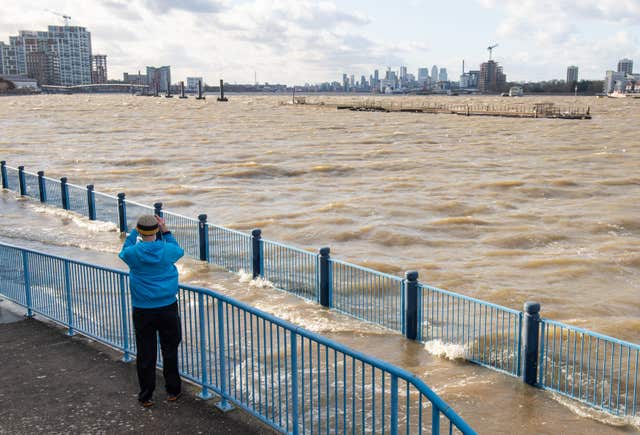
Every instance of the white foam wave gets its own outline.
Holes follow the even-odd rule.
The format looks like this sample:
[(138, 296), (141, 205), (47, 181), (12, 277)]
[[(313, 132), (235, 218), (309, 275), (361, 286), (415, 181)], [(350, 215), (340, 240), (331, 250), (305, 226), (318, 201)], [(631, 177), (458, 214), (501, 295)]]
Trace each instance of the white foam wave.
[(616, 427), (630, 427), (640, 431), (640, 417), (626, 416), (616, 416), (606, 412), (598, 410), (557, 393), (552, 394), (553, 399), (569, 409), (570, 411), (583, 418), (589, 418)]
[(92, 221), (87, 218), (66, 210), (49, 207), (46, 206), (34, 205), (33, 210), (38, 213), (69, 219), (77, 226), (82, 229), (97, 233), (106, 232), (118, 232), (118, 227), (114, 224), (109, 222), (97, 221)]
[(275, 288), (274, 284), (268, 280), (264, 278), (260, 277), (253, 279), (253, 274), (245, 271), (241, 269), (237, 274), (239, 277), (239, 283), (248, 283), (250, 288)]
[(440, 340), (432, 340), (427, 342), (426, 341), (424, 348), (431, 354), (435, 356), (452, 360), (465, 359), (465, 347), (462, 345), (454, 343), (446, 343)]

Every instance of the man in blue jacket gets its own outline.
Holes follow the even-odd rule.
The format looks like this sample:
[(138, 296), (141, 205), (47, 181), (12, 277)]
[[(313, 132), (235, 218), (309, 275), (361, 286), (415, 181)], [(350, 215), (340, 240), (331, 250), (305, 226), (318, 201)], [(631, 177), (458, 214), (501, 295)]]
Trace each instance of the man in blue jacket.
[[(132, 230), (125, 242), (119, 256), (130, 268), (130, 285), (137, 350), (137, 371), (140, 388), (138, 399), (144, 407), (152, 406), (156, 375), (157, 335), (159, 335), (163, 361), (163, 371), (168, 402), (177, 400), (181, 393), (181, 382), (178, 369), (178, 346), (181, 341), (181, 327), (176, 295), (178, 291), (178, 272), (174, 263), (182, 257), (184, 252), (167, 228), (164, 219), (157, 216), (143, 215), (138, 220), (136, 229)], [(162, 235), (161, 240), (156, 236), (159, 231)]]

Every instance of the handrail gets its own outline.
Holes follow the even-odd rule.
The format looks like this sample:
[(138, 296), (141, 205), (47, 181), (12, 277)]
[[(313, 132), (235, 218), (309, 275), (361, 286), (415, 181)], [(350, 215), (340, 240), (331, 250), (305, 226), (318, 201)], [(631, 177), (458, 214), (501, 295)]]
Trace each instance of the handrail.
[[(332, 396), (333, 391), (338, 392), (339, 364), (330, 360), (329, 351), (333, 352), (335, 362), (339, 353), (342, 361), (350, 361), (354, 376), (349, 379), (354, 388), (361, 374), (364, 383), (366, 370), (379, 371), (382, 378), (382, 395), (378, 400), (385, 400), (385, 373), (394, 386), (389, 391), (392, 408), (398, 409), (398, 381), (402, 380), (416, 392), (422, 404), (422, 396), (431, 403), (433, 415), (431, 425), (432, 433), (439, 433), (440, 418), (445, 417), (449, 423), (449, 433), (455, 428), (463, 434), (476, 434), (474, 430), (422, 380), (405, 370), (314, 333), (211, 289), (180, 284), (179, 298), (184, 325), (181, 372), (183, 376), (201, 386), (203, 397), (208, 397), (208, 388), (220, 394), (222, 406), (228, 401), (235, 403), (278, 430), (297, 434), (299, 421), (315, 424), (313, 401), (317, 399), (318, 427), (339, 429), (340, 422), (332, 420), (332, 414), (327, 412), (324, 419), (319, 415), (333, 403), (337, 412), (338, 402), (345, 403), (350, 399), (355, 404), (356, 396), (345, 388), (340, 396)], [(131, 336), (130, 319), (130, 302), (125, 299), (127, 272), (0, 242), (0, 265), (0, 294), (27, 308), (28, 313), (39, 313), (67, 327), (125, 352), (125, 356), (135, 353), (126, 340)], [(372, 412), (372, 421), (389, 427), (391, 433), (397, 433), (404, 418), (409, 432), (410, 409), (401, 409), (402, 415), (387, 421), (382, 408), (382, 417), (376, 415), (375, 397), (379, 392), (375, 383), (372, 387), (372, 405), (367, 405), (367, 412)], [(269, 392), (274, 406), (275, 389), (296, 401), (301, 393), (302, 414), (290, 415), (296, 410), (285, 407), (285, 424), (280, 406), (277, 418), (273, 408), (269, 410)], [(300, 388), (282, 386), (282, 378), (274, 379), (273, 354), (277, 355), (278, 373), (281, 369), (281, 358), (285, 368), (285, 377), (301, 378)], [(251, 362), (252, 397), (243, 394), (242, 371), (249, 377), (245, 362)], [(258, 395), (264, 390), (266, 405), (255, 405), (254, 364), (258, 365)], [(370, 430), (364, 420), (360, 421), (357, 413), (351, 412), (347, 418), (353, 429)], [(274, 348), (274, 328), (289, 333), (292, 339), (281, 348), (279, 335)], [(310, 393), (308, 406), (305, 386), (312, 391), (316, 384), (313, 379), (314, 367), (317, 375), (317, 393)], [(79, 270), (77, 266), (93, 271), (117, 275), (120, 279)], [(240, 369), (240, 398), (237, 393), (237, 380), (230, 377)], [(321, 395), (320, 377), (325, 375), (326, 394)], [(25, 298), (15, 294), (15, 285), (23, 286)], [(257, 356), (254, 356), (254, 332), (258, 338)], [(240, 329), (240, 318), (244, 318), (244, 342)], [(365, 413), (365, 396), (357, 400)], [(310, 346), (305, 364), (305, 339)], [(417, 424), (420, 432), (424, 423), (421, 417)], [(305, 404), (310, 409), (311, 417), (304, 413)], [(225, 361), (236, 365), (225, 369)], [(321, 346), (326, 356), (323, 367)], [(65, 289), (62, 293), (58, 287), (62, 281)], [(270, 386), (267, 378), (269, 367), (271, 371)], [(251, 357), (246, 354), (247, 345), (251, 350)], [(267, 346), (267, 324), (270, 340)], [(301, 351), (299, 360), (293, 356)], [(357, 386), (364, 392), (365, 384)], [(417, 410), (422, 417), (421, 404)], [(286, 354), (282, 360), (281, 349)], [(266, 355), (271, 355), (270, 365)], [(242, 358), (243, 345), (246, 353)]]

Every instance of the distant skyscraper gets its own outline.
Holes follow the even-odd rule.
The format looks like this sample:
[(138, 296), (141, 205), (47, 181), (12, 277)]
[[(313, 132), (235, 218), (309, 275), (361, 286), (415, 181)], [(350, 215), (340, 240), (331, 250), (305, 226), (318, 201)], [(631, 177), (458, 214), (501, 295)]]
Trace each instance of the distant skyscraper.
[(573, 83), (578, 81), (578, 67), (576, 66), (569, 66), (567, 69), (567, 78), (566, 80), (569, 85)]
[(418, 69), (418, 82), (419, 82), (424, 85), (427, 82), (429, 78), (429, 72), (428, 68), (424, 67)]
[(92, 83), (97, 84), (102, 84), (107, 83), (107, 55), (92, 55)]
[(439, 71), (437, 66), (435, 65), (433, 65), (431, 71), (431, 78), (433, 82), (437, 81), (438, 79), (438, 75)]
[(401, 83), (406, 83), (407, 81), (407, 67), (405, 66), (401, 66), (400, 69), (399, 74), (399, 78)]
[(440, 68), (438, 76), (438, 80), (443, 82), (448, 81), (448, 76), (446, 68)]
[(147, 66), (146, 68), (148, 84), (153, 91), (158, 85), (158, 90), (162, 92), (166, 92), (171, 82), (170, 66), (154, 67)]
[(626, 59), (621, 59), (618, 63), (618, 72), (624, 73), (629, 75), (633, 74), (633, 60), (624, 58)]
[(506, 76), (504, 75), (502, 67), (498, 65), (495, 61), (491, 60), (481, 64), (480, 74), (478, 86), (480, 92), (485, 93), (489, 93), (502, 92), (506, 82)]
[(343, 90), (345, 92), (349, 90), (349, 83), (347, 74), (343, 74), (342, 78)]

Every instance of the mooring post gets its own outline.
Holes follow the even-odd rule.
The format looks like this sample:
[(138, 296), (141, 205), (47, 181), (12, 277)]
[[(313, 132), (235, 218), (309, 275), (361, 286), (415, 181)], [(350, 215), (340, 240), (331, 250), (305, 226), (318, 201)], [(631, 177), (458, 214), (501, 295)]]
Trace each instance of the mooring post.
[(2, 188), (5, 189), (9, 189), (8, 181), (8, 177), (6, 165), (6, 161), (4, 161), (6, 160), (0, 161), (0, 168), (2, 184)]
[(184, 81), (181, 81), (180, 84), (180, 99), (184, 99), (188, 98), (185, 94)]
[(171, 93), (171, 84), (169, 80), (167, 80), (167, 91), (165, 97), (168, 98), (173, 98), (172, 94)]
[(87, 190), (88, 216), (89, 220), (96, 220), (96, 215), (95, 196), (94, 185), (90, 184), (86, 186)]
[(67, 177), (61, 177), (60, 182), (61, 182), (60, 187), (61, 185), (61, 200), (62, 208), (65, 210), (69, 210), (70, 207), (69, 202), (69, 192), (67, 182)]
[(224, 96), (224, 86), (223, 79), (220, 79), (220, 97), (216, 100), (220, 102), (225, 102), (229, 100)]
[(39, 171), (37, 172), (38, 176), (39, 198), (42, 203), (46, 203), (47, 198), (46, 193), (46, 187), (44, 175), (44, 171)]
[(199, 224), (199, 248), (200, 260), (209, 262), (209, 242), (208, 231), (207, 214), (201, 214), (198, 216)]
[(522, 381), (530, 385), (535, 385), (537, 380), (538, 359), (540, 318), (540, 303), (529, 301), (524, 304), (523, 327), (523, 339)]
[(254, 279), (258, 277), (263, 275), (263, 253), (262, 244), (261, 229), (254, 229), (251, 231), (252, 241), (252, 275)]
[(19, 189), (21, 196), (25, 196), (27, 193), (25, 176), (24, 171), (24, 166), (18, 166)]
[(128, 230), (126, 212), (126, 204), (125, 193), (117, 193), (118, 203), (118, 209), (119, 227), (121, 233), (126, 233)]
[(319, 249), (319, 264), (320, 286), (320, 302), (322, 306), (332, 308), (331, 274), (330, 273), (330, 247), (324, 247)]
[[(163, 213), (162, 208), (163, 205), (162, 202), (158, 202), (154, 203), (154, 215), (158, 216), (159, 217), (163, 217)], [(162, 233), (163, 232), (159, 231), (156, 234), (156, 240), (162, 240)]]
[(203, 96), (202, 87), (202, 81), (200, 80), (198, 80), (198, 95), (196, 98), (197, 100), (201, 100), (205, 99), (205, 96)]
[(418, 336), (418, 271), (409, 271), (405, 273), (405, 336), (409, 339), (416, 340)]

